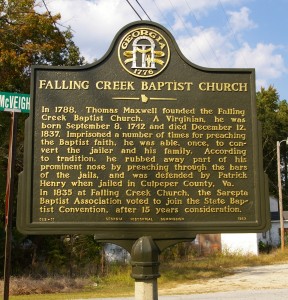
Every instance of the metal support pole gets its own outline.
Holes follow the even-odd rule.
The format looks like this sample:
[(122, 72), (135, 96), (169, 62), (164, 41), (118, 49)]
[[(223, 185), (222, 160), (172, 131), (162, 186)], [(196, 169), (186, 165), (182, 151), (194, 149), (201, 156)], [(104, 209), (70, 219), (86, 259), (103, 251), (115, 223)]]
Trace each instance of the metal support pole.
[(131, 255), (132, 272), (131, 276), (135, 279), (135, 300), (158, 300), (158, 293), (157, 278), (160, 277), (159, 270), (159, 249), (150, 236), (145, 236), (138, 239), (134, 244), (132, 248)]
[(279, 208), (280, 228), (281, 246), (281, 250), (284, 251), (285, 245), (285, 236), (284, 229), (283, 210), (283, 204), (282, 187), (281, 168), (281, 161), (280, 150), (280, 146), (282, 142), (286, 142), (287, 145), (288, 143), (288, 137), (286, 140), (278, 141), (277, 142), (277, 164), (278, 182), (278, 186), (279, 204)]
[(9, 152), (8, 165), (7, 172), (6, 195), (6, 203), (5, 226), (6, 231), (5, 250), (4, 273), (4, 288), (3, 299), (8, 300), (9, 298), (10, 275), (11, 269), (11, 253), (12, 231), (13, 208), (14, 194), (14, 175), (16, 155), (16, 148), (17, 128), (18, 112), (12, 112), (11, 119), (10, 131)]

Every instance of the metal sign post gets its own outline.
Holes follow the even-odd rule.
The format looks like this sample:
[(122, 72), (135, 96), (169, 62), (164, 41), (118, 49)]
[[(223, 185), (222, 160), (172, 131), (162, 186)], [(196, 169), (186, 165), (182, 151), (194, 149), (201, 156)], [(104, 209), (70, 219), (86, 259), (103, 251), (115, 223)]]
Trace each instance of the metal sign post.
[(16, 155), (16, 147), (17, 127), (18, 113), (12, 111), (11, 115), (10, 136), (9, 145), (9, 149), (8, 164), (7, 173), (6, 196), (5, 224), (6, 235), (5, 248), (4, 276), (4, 295), (3, 300), (9, 300), (9, 286), (11, 266), (11, 251), (12, 229), (13, 210), (14, 192), (14, 174)]
[(157, 278), (160, 277), (159, 270), (159, 257), (160, 251), (159, 249), (150, 236), (143, 236), (137, 240), (134, 244), (132, 248), (131, 255), (132, 274), (131, 275), (135, 280), (135, 300), (144, 300), (149, 299), (154, 300), (158, 300), (158, 295)]

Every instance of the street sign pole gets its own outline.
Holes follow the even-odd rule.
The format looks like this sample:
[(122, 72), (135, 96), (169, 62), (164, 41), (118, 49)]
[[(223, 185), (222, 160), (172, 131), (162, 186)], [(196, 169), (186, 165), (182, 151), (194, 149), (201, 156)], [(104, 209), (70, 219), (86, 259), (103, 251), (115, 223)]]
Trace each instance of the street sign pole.
[(6, 197), (5, 225), (6, 234), (5, 249), (4, 274), (4, 293), (3, 300), (9, 300), (9, 291), (11, 267), (11, 251), (12, 229), (13, 210), (14, 192), (14, 174), (16, 155), (16, 145), (18, 113), (16, 112), (11, 112), (10, 134), (9, 147), (8, 165), (7, 170)]

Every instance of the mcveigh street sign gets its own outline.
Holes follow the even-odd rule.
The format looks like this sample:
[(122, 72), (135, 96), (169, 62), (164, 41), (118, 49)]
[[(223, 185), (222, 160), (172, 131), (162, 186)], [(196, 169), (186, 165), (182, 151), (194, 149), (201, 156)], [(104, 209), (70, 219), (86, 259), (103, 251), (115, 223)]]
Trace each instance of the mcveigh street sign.
[(6, 92), (0, 92), (0, 111), (7, 111), (16, 112), (29, 113), (30, 111), (30, 95), (28, 94), (22, 94)]

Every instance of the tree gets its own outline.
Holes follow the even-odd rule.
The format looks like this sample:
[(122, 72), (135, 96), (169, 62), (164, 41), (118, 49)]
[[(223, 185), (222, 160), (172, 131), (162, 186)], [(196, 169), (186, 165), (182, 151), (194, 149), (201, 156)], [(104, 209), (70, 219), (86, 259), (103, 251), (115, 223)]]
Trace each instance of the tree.
[(0, 5), (0, 76), (1, 80), (0, 85), (0, 90), (15, 92), (24, 92), (29, 93), (30, 70), (30, 66), (34, 64), (63, 65), (80, 65), (84, 63), (84, 58), (80, 56), (80, 52), (72, 40), (73, 36), (70, 29), (61, 32), (56, 23), (61, 19), (60, 14), (53, 16), (48, 12), (38, 13), (35, 8), (41, 4), (35, 4), (35, 0), (10, 0), (8, 1), (2, 1)]
[[(59, 65), (83, 65), (84, 59), (80, 54), (79, 49), (72, 40), (73, 36), (69, 28), (61, 32), (57, 25), (60, 19), (60, 14), (53, 16), (47, 11), (43, 13), (38, 12), (41, 4), (36, 4), (34, 0), (2, 0), (0, 3), (0, 91), (26, 93), (30, 93), (30, 85), (31, 65), (36, 64)], [(0, 113), (0, 195), (3, 200), (5, 192), (5, 188), (7, 164), (8, 144), (10, 116), (8, 113)], [(18, 139), (17, 171), (21, 171), (22, 167), (22, 162), (23, 136), (24, 127), (23, 123), (27, 115), (21, 115), (19, 120)], [(0, 216), (3, 221), (3, 204), (0, 208)]]
[[(288, 104), (286, 100), (280, 100), (277, 91), (274, 87), (270, 86), (266, 89), (262, 88), (256, 93), (257, 107), (257, 115), (262, 124), (262, 138), (264, 162), (264, 169), (269, 178), (270, 193), (276, 195), (278, 194), (277, 189), (278, 182), (277, 175), (277, 162), (276, 143), (287, 138), (288, 136)], [(281, 161), (284, 168), (283, 173), (286, 173), (283, 177), (283, 186), (287, 188), (287, 155), (288, 155), (285, 143), (281, 143)], [(283, 199), (287, 200), (287, 193), (284, 188)]]
[[(70, 28), (66, 28), (63, 32), (58, 25), (61, 18), (60, 14), (54, 15), (44, 9), (45, 12), (41, 12), (40, 1), (37, 4), (35, 0), (0, 0), (0, 91), (25, 93), (30, 94), (30, 85), (31, 65), (63, 65), (67, 66), (84, 64), (84, 59), (80, 54), (79, 49), (72, 40), (73, 36)], [(0, 217), (0, 226), (4, 229), (5, 192), (9, 134), (10, 114), (3, 111), (0, 115)], [(16, 179), (18, 174), (23, 168), (22, 160), (23, 156), (24, 126), (24, 122), (27, 115), (20, 114), (18, 123), (17, 142)], [(37, 250), (37, 238), (35, 237), (33, 240)], [(0, 247), (3, 248), (3, 239), (0, 239)], [(17, 190), (17, 180), (16, 180), (14, 189)], [(17, 253), (14, 248), (13, 254)]]

